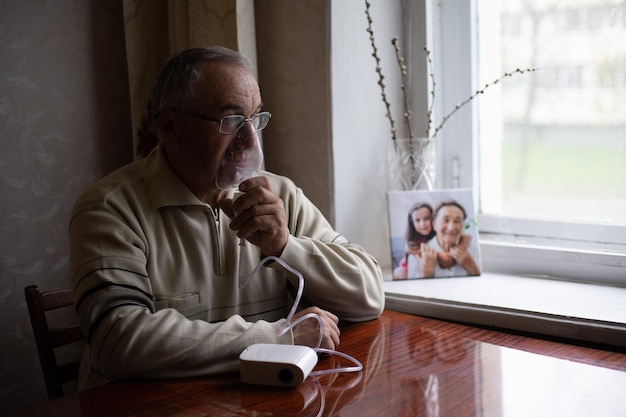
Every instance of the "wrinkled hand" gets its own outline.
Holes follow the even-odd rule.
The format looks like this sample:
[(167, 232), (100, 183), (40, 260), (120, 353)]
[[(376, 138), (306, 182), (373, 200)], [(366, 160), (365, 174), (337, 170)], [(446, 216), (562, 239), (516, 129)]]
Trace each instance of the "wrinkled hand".
[(267, 256), (280, 256), (287, 242), (289, 233), (287, 226), (285, 211), (283, 202), (271, 189), (269, 181), (266, 177), (260, 176), (245, 180), (238, 188), (244, 193), (235, 199), (225, 198), (219, 202), (219, 206), (232, 220), (230, 226), (231, 230), (237, 231), (237, 236), (250, 242), (260, 248), (262, 253)]
[(456, 261), (452, 255), (449, 253), (441, 252), (439, 253), (438, 254), (438, 262), (440, 267), (444, 269), (448, 269), (453, 267), (456, 263)]
[(480, 271), (474, 260), (468, 250), (462, 246), (458, 245), (454, 246), (450, 249), (450, 253), (459, 265), (466, 271), (468, 275), (479, 275)]
[(420, 247), (420, 255), (415, 255), (421, 267), (424, 278), (431, 278), (435, 276), (435, 268), (438, 258), (437, 251), (429, 246), (425, 243), (422, 243)]
[[(311, 313), (317, 314), (321, 317), (323, 324), (323, 337), (320, 347), (333, 350), (340, 344), (340, 331), (338, 325), (338, 317), (328, 311), (315, 307), (309, 307), (294, 314), (293, 321), (304, 315)], [(315, 318), (308, 318), (294, 326), (292, 330), (294, 338), (294, 344), (299, 345), (303, 345), (311, 347), (316, 347), (320, 332), (319, 323)]]

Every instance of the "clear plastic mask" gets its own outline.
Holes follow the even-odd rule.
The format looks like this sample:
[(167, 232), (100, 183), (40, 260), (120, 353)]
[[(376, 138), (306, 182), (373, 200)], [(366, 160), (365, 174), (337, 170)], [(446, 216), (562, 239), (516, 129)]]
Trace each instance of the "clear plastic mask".
[(230, 143), (223, 154), (218, 174), (216, 180), (216, 186), (221, 189), (238, 188), (239, 184), (245, 180), (252, 177), (257, 176), (263, 161), (263, 154), (257, 133), (245, 135), (237, 134), (233, 135)]

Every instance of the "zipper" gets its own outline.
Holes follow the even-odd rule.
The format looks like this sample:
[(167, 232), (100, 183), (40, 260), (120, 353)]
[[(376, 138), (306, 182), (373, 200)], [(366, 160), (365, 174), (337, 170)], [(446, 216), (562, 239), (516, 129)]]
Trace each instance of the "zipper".
[(219, 208), (215, 208), (211, 207), (212, 214), (214, 222), (212, 227), (214, 232), (212, 237), (214, 252), (213, 256), (215, 260), (215, 273), (220, 276), (225, 275), (224, 260), (224, 254), (221, 236), (222, 233), (221, 229), (220, 212)]

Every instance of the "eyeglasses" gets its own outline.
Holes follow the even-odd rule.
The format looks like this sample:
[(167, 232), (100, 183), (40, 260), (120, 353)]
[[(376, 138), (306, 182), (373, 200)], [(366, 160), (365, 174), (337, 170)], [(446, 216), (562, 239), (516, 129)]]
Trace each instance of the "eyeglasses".
[(219, 124), (219, 132), (223, 134), (231, 135), (236, 133), (246, 122), (250, 122), (255, 131), (260, 131), (266, 127), (271, 117), (270, 112), (262, 112), (254, 114), (250, 118), (240, 115), (232, 115), (226, 116), (220, 119), (197, 113), (184, 111), (173, 108), (170, 108), (174, 111), (192, 117), (209, 121), (214, 122)]

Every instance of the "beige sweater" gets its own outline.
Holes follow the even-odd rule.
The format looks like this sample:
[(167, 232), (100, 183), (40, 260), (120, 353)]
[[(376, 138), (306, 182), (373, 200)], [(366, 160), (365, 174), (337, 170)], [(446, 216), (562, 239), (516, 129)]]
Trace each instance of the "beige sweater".
[[(157, 148), (146, 158), (123, 167), (90, 187), (75, 203), (70, 223), (70, 261), (76, 309), (88, 343), (83, 359), (79, 384), (81, 389), (122, 378), (164, 378), (202, 375), (237, 371), (239, 353), (252, 343), (294, 343), (291, 332), (279, 337), (278, 331), (291, 305), (290, 295), (298, 285), (297, 278), (275, 263), (261, 268), (244, 289), (238, 288), (262, 258), (259, 248), (246, 241), (243, 246), (228, 227), (229, 219), (195, 197), (171, 169), (161, 149)], [(306, 302), (336, 313), (341, 319), (359, 321), (376, 318), (385, 306), (381, 270), (376, 261), (362, 249), (334, 231), (318, 210), (290, 180), (264, 171), (270, 180), (272, 188), (284, 201), (290, 235), (281, 259), (304, 275)]]

